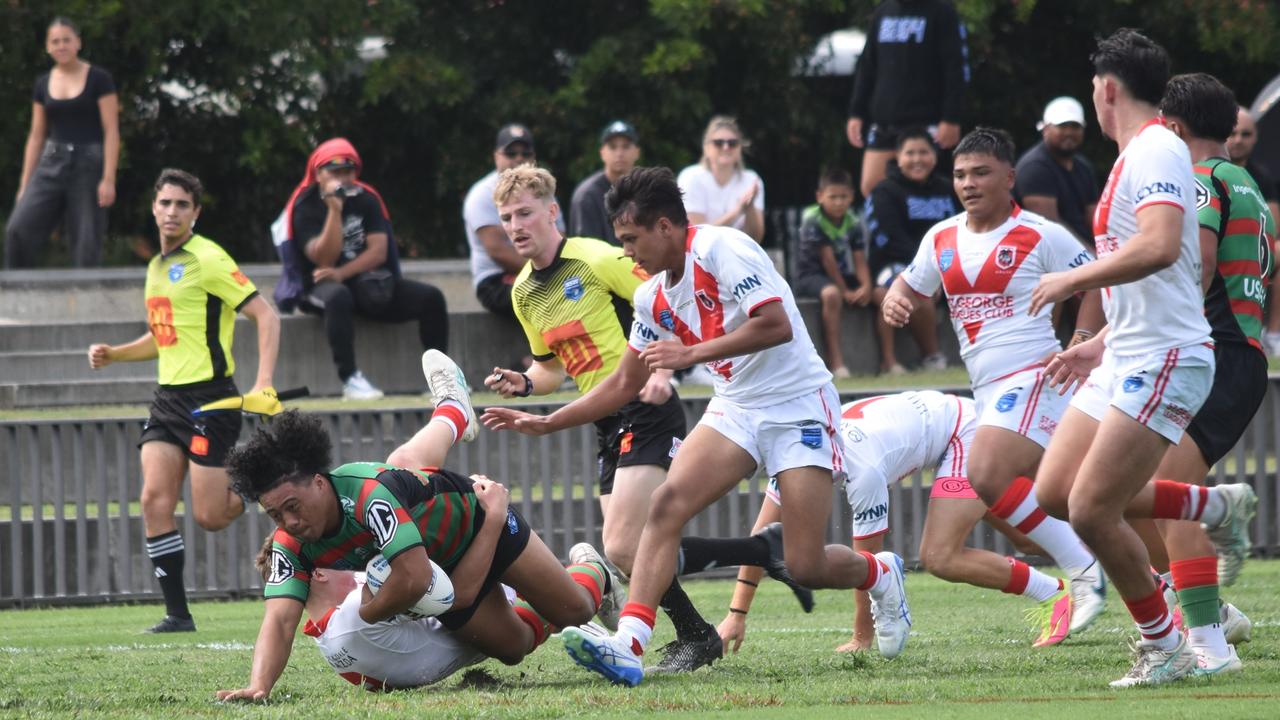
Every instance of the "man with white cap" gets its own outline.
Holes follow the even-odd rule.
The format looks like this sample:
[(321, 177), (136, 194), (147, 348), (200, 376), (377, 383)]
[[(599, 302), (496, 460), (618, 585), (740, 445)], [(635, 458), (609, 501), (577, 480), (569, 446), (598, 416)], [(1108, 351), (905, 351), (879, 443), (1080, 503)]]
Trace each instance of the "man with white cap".
[(1018, 160), (1016, 167), (1015, 195), (1024, 208), (1065, 226), (1089, 247), (1092, 243), (1091, 219), (1100, 193), (1093, 167), (1078, 151), (1084, 137), (1085, 115), (1082, 105), (1074, 98), (1064, 96), (1053, 99), (1045, 107), (1042, 120), (1037, 125), (1043, 139)]

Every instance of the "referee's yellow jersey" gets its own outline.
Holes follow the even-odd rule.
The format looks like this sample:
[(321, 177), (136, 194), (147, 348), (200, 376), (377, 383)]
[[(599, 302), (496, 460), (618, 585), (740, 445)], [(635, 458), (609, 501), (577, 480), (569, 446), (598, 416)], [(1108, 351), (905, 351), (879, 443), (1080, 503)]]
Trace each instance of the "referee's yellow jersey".
[(257, 294), (255, 286), (239, 269), (235, 262), (219, 245), (201, 235), (194, 235), (171, 254), (154, 256), (148, 265), (145, 292), (148, 325), (158, 348), (159, 383), (163, 386), (178, 386), (230, 377), (234, 371), (232, 348), (235, 315), (240, 308)]
[(613, 372), (628, 344), (613, 303), (614, 295), (631, 304), (636, 289), (648, 278), (647, 274), (624, 255), (622, 249), (597, 239), (572, 237), (563, 242), (555, 259), (548, 267), (536, 271), (528, 261), (516, 278), (512, 291), (513, 307), (527, 336), (534, 359), (542, 361), (557, 357), (582, 392), (586, 393)]

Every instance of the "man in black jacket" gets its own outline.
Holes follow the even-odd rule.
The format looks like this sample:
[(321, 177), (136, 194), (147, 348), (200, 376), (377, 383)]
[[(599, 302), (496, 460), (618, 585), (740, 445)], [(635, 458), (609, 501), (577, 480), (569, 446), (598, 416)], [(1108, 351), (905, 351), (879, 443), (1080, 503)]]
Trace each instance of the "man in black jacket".
[(911, 125), (928, 125), (940, 149), (948, 150), (958, 142), (965, 87), (969, 80), (968, 54), (965, 29), (952, 4), (943, 0), (884, 0), (877, 8), (868, 27), (866, 43), (857, 66), (846, 131), (849, 142), (855, 147), (865, 148), (860, 185), (864, 198), (884, 178), (886, 165), (893, 156), (898, 132)]

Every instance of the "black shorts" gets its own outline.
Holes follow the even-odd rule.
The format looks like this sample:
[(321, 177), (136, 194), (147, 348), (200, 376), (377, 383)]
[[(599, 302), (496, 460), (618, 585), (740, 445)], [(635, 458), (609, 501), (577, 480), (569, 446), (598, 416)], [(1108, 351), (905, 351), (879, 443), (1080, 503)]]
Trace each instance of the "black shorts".
[(1209, 395), (1187, 428), (1187, 432), (1198, 447), (1207, 464), (1211, 467), (1232, 450), (1244, 433), (1260, 406), (1268, 388), (1268, 362), (1263, 353), (1252, 346), (1238, 343), (1218, 343), (1215, 347), (1216, 368)]
[(508, 508), (507, 525), (500, 535), (491, 565), (474, 602), (468, 607), (450, 610), (437, 617), (441, 624), (449, 630), (456, 631), (468, 622), (474, 614), (481, 600), (497, 587), (500, 582), (501, 577), (527, 547), (532, 531), (526, 520), (513, 508)]
[[(818, 299), (824, 287), (835, 284), (826, 274), (810, 274), (801, 276), (793, 285), (793, 292), (797, 297), (812, 298)], [(845, 275), (844, 279), (846, 286), (851, 290), (857, 290), (861, 284), (855, 275)]]
[(474, 290), (478, 300), (485, 309), (494, 314), (513, 320), (517, 319), (514, 311), (512, 298), (513, 276), (502, 274), (493, 274), (481, 280)]
[(877, 123), (871, 123), (865, 127), (865, 143), (868, 150), (895, 151), (899, 136), (906, 130), (917, 127), (936, 128), (936, 124), (921, 123), (911, 126), (903, 126), (885, 125)]
[(242, 424), (240, 411), (216, 413), (197, 418), (192, 416), (192, 411), (207, 403), (240, 394), (232, 379), (222, 379), (176, 387), (160, 387), (156, 392), (138, 444), (139, 449), (146, 442), (159, 441), (182, 447), (190, 463), (209, 467), (223, 467), (226, 455), (236, 444)]
[(642, 465), (655, 465), (668, 469), (679, 442), (686, 435), (687, 425), (683, 407), (675, 390), (663, 405), (653, 405), (635, 400), (624, 406), (615, 414), (597, 421), (598, 457), (600, 488), (600, 495), (611, 495), (617, 468)]

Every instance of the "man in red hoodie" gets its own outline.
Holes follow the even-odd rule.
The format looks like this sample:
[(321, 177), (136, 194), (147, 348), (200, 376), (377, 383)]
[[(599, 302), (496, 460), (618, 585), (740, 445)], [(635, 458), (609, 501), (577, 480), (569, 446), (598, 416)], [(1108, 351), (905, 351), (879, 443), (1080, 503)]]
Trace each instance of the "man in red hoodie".
[(383, 395), (355, 366), (353, 315), (383, 322), (417, 321), (422, 347), (447, 352), (448, 325), (446, 302), (439, 288), (402, 277), (386, 205), (374, 187), (358, 179), (363, 162), (350, 142), (340, 137), (323, 142), (310, 156), (304, 178), (292, 195), (285, 209), (285, 226), (292, 242), (285, 271), (297, 270), (303, 291), (297, 306), (305, 312), (321, 314), (346, 399), (376, 399)]

